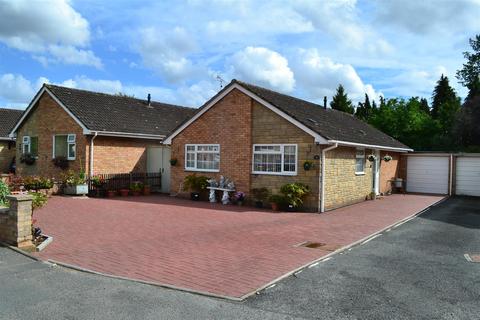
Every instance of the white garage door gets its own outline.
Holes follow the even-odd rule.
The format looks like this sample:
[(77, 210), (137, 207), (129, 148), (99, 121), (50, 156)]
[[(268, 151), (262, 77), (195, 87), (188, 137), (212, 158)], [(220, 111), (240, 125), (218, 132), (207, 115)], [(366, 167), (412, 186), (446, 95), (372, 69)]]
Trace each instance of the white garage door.
[(458, 157), (456, 163), (456, 194), (461, 195), (480, 196), (480, 157)]
[(408, 157), (407, 170), (407, 191), (410, 192), (444, 194), (448, 194), (449, 176), (449, 157), (414, 156)]

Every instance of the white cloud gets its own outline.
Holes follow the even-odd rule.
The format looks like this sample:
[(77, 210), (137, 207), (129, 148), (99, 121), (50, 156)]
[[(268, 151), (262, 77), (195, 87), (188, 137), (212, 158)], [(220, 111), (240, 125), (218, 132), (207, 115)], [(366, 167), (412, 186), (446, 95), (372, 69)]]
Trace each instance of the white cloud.
[(193, 39), (184, 28), (177, 27), (169, 31), (151, 27), (139, 30), (140, 42), (136, 49), (142, 57), (144, 65), (154, 70), (162, 77), (171, 82), (179, 82), (193, 77), (199, 72), (199, 68), (193, 64), (187, 56), (195, 50), (196, 45)]
[(2, 0), (0, 4), (0, 41), (13, 48), (32, 53), (34, 59), (40, 62), (44, 66), (52, 62), (59, 62), (69, 64), (88, 65), (101, 68), (101, 60), (90, 50), (78, 49), (89, 45), (90, 34), (88, 21), (75, 11), (68, 0), (54, 0), (32, 1), (24, 0), (8, 1)]
[(35, 84), (23, 77), (22, 75), (8, 73), (0, 75), (0, 98), (7, 101), (10, 103), (21, 104), (25, 104), (29, 102), (33, 97), (36, 91), (41, 86), (41, 82), (47, 79), (43, 78), (39, 78)]
[(371, 99), (378, 100), (381, 93), (377, 92), (371, 84), (365, 84), (357, 73), (352, 65), (337, 63), (328, 57), (321, 56), (316, 48), (307, 50), (300, 49), (292, 65), (299, 88), (304, 91), (308, 98), (318, 102), (322, 101), (325, 95), (330, 99), (334, 95), (335, 91), (339, 84), (343, 85), (350, 98), (355, 101), (362, 101), (366, 92)]
[(266, 86), (270, 88), (284, 92), (290, 92), (294, 89), (295, 83), (294, 75), (288, 65), (287, 59), (278, 53), (263, 47), (248, 47), (237, 53), (229, 60), (230, 66), (229, 73), (236, 79), (253, 82), (257, 84)]

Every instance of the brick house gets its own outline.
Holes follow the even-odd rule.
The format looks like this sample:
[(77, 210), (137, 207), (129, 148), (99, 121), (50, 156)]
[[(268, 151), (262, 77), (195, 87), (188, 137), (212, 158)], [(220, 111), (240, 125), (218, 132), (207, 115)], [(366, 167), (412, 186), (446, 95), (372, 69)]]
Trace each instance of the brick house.
[[(253, 85), (234, 80), (204, 105), (193, 117), (181, 125), (165, 138), (164, 143), (171, 146), (171, 156), (178, 160), (178, 164), (171, 168), (171, 179), (172, 193), (182, 192), (182, 183), (185, 177), (193, 172), (218, 179), (220, 174), (234, 180), (237, 189), (249, 194), (253, 188), (266, 187), (276, 194), (285, 183), (301, 182), (310, 186), (311, 193), (304, 203), (307, 210), (321, 212), (365, 200), (373, 191), (377, 194), (388, 192), (391, 187), (390, 180), (398, 175), (400, 155), (412, 149), (351, 115)], [(314, 164), (310, 171), (304, 168), (306, 160)], [(394, 158), (389, 162), (382, 160), (386, 154)], [(375, 161), (368, 161), (369, 155), (375, 155)]]
[[(17, 174), (22, 175), (36, 175), (59, 178), (63, 170), (54, 165), (53, 159), (64, 156), (68, 161), (70, 169), (83, 170), (90, 175), (109, 173), (152, 172), (148, 165), (148, 149), (162, 151), (161, 141), (171, 131), (194, 114), (195, 109), (188, 108), (146, 100), (142, 100), (124, 96), (99, 93), (51, 85), (44, 85), (35, 96), (23, 115), (12, 130), (9, 136), (17, 138), (17, 160), (23, 153), (32, 153), (36, 158), (35, 164), (29, 165), (17, 161)], [(169, 150), (165, 150), (165, 154), (170, 158)]]
[(15, 139), (9, 136), (10, 132), (22, 115), (23, 111), (21, 110), (0, 108), (0, 173), (7, 173), (11, 171), (11, 167), (15, 157)]

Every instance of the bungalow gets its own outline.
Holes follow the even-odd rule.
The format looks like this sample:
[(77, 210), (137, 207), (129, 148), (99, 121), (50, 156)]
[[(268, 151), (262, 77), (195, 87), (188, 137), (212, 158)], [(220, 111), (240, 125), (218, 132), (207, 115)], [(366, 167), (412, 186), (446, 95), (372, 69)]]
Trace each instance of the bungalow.
[(195, 115), (177, 128), (164, 139), (164, 144), (171, 145), (171, 156), (179, 162), (171, 168), (171, 179), (172, 193), (180, 191), (185, 176), (193, 172), (217, 178), (222, 174), (235, 182), (237, 190), (250, 194), (254, 188), (266, 187), (275, 193), (286, 183), (300, 182), (309, 185), (311, 192), (304, 206), (311, 211), (323, 211), (365, 200), (372, 192), (378, 194), (390, 191), (392, 178), (398, 175), (400, 154), (413, 150), (407, 146), (349, 114), (334, 110), (306, 101), (233, 79), (230, 84), (203, 105)]
[(12, 170), (12, 164), (14, 163), (15, 155), (15, 139), (9, 136), (10, 132), (17, 122), (21, 116), (23, 112), (22, 110), (0, 108), (0, 173), (7, 173)]
[[(170, 157), (169, 150), (165, 150), (163, 158), (169, 158), (162, 162), (162, 151), (169, 148), (162, 147), (161, 142), (167, 134), (194, 114), (194, 109), (150, 101), (150, 94), (147, 101), (121, 95), (111, 95), (45, 84), (36, 95), (22, 116), (11, 131), (10, 138), (17, 137), (18, 145), (16, 154), (18, 159), (27, 155), (35, 160), (28, 162), (17, 161), (17, 174), (22, 175), (38, 175), (58, 178), (63, 173), (55, 159), (68, 162), (68, 167), (78, 171), (82, 170), (90, 175), (110, 173), (148, 172), (157, 172), (169, 163)], [(155, 161), (150, 161), (154, 167), (148, 168), (149, 149), (154, 150)], [(169, 177), (165, 175), (168, 180), (164, 185), (168, 187)], [(160, 152), (160, 161), (157, 160)]]

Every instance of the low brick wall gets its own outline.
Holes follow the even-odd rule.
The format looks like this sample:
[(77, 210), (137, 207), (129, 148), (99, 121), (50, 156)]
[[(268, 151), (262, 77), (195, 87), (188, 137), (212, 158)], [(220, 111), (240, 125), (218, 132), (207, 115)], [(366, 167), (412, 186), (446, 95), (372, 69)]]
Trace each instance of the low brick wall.
[(0, 207), (0, 241), (20, 248), (29, 249), (33, 247), (32, 238), (32, 196), (28, 195), (13, 195), (6, 197), (10, 203), (10, 208)]

